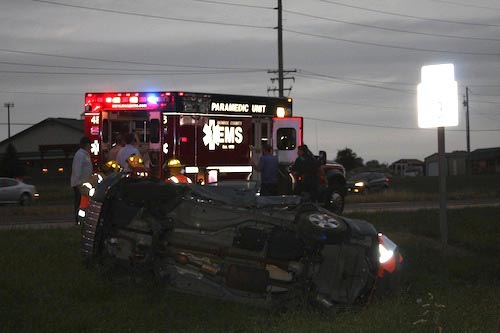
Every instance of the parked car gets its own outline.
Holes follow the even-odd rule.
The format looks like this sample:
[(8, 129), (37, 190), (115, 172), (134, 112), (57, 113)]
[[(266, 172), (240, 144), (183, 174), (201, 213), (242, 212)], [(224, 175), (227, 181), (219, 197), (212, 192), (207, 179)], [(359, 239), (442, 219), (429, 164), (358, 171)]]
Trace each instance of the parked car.
[(339, 304), (363, 304), (369, 302), (373, 295), (389, 293), (397, 290), (403, 260), (395, 243), (377, 231), (373, 225), (363, 220), (341, 217), (315, 204), (303, 201), (302, 197), (293, 195), (271, 196), (257, 196), (257, 182), (230, 181), (204, 185), (179, 183), (174, 184), (151, 178), (138, 178), (113, 173), (98, 184), (83, 220), (81, 249), (85, 262), (125, 267), (131, 275), (140, 272), (151, 272), (169, 288), (182, 292), (261, 306), (283, 306), (299, 300), (307, 300), (329, 307)]
[(39, 198), (39, 194), (37, 191), (35, 186), (27, 184), (20, 180), (12, 178), (0, 177), (0, 203), (18, 203), (24, 206), (30, 205), (34, 200)]
[(350, 177), (347, 182), (348, 191), (352, 193), (358, 193), (367, 194), (371, 192), (379, 192), (384, 191), (389, 188), (389, 183), (390, 179), (383, 173), (379, 172), (364, 172), (357, 174)]

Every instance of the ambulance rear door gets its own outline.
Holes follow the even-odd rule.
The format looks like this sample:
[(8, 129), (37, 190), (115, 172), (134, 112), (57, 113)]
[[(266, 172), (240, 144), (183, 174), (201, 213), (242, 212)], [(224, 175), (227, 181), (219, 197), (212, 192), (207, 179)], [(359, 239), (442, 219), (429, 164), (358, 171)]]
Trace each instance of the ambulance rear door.
[(290, 164), (294, 162), (297, 156), (297, 150), (300, 145), (302, 145), (303, 139), (302, 131), (303, 129), (303, 117), (288, 117), (286, 118), (273, 118), (273, 126), (272, 141), (273, 149), (278, 157), (280, 164)]

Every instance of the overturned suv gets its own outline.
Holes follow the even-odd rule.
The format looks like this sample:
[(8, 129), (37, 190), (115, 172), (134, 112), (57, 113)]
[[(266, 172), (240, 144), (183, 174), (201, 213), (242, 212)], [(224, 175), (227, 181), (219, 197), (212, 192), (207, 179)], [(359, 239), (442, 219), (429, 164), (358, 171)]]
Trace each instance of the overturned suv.
[(373, 294), (388, 293), (397, 289), (402, 260), (396, 245), (384, 235), (377, 233), (373, 225), (365, 221), (340, 217), (312, 203), (305, 203), (297, 196), (258, 197), (253, 182), (232, 182), (207, 185), (165, 183), (155, 179), (137, 179), (114, 173), (98, 185), (83, 220), (82, 249), (85, 262), (105, 264), (122, 264), (133, 272), (141, 271), (154, 273), (169, 287), (179, 291), (257, 305), (269, 306), (286, 304), (293, 300), (310, 300), (322, 305), (354, 304), (367, 302)]

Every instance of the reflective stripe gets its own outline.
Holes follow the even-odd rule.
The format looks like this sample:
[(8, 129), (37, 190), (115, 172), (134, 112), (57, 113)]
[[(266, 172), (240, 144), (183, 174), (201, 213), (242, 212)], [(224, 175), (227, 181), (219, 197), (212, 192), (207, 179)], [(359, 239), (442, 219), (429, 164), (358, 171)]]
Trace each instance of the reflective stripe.
[(205, 168), (208, 170), (218, 170), (219, 172), (228, 173), (243, 173), (247, 172), (248, 173), (252, 172), (252, 166), (209, 166)]

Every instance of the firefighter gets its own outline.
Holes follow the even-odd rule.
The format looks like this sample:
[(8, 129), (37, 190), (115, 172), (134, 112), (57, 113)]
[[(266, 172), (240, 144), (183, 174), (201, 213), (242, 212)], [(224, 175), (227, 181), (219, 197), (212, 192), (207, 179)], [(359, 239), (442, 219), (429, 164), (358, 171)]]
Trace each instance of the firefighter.
[(298, 146), (298, 156), (291, 168), (291, 170), (297, 180), (297, 186), (295, 190), (295, 194), (304, 196), (312, 201), (316, 201), (318, 195), (320, 179), (319, 174), (319, 163), (306, 145)]
[(166, 177), (165, 181), (167, 182), (176, 183), (192, 183), (191, 179), (184, 175), (184, 167), (179, 160), (174, 158), (175, 159), (170, 159), (164, 166), (165, 173)]
[(129, 167), (131, 176), (134, 177), (148, 177), (149, 173), (147, 169), (145, 167), (143, 158), (139, 155), (133, 154), (127, 159), (127, 163)]

